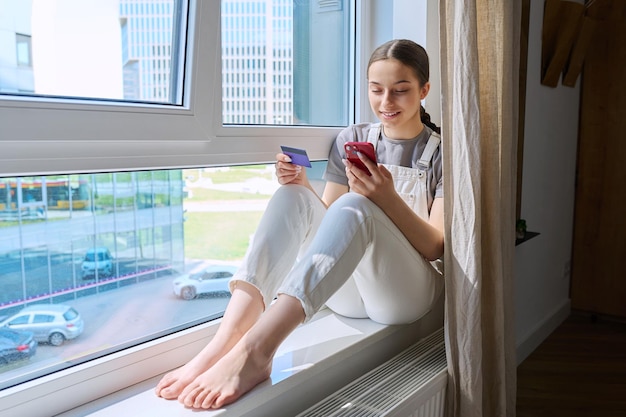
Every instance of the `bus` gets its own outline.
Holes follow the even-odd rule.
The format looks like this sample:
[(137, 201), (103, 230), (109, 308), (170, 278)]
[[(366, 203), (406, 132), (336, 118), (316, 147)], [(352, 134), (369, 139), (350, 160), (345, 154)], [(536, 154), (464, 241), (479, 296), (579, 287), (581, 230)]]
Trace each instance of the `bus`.
[(48, 177), (7, 178), (0, 178), (0, 213), (8, 214), (42, 213), (48, 210), (86, 210), (90, 208), (90, 189), (88, 180), (71, 178), (67, 177), (52, 180)]

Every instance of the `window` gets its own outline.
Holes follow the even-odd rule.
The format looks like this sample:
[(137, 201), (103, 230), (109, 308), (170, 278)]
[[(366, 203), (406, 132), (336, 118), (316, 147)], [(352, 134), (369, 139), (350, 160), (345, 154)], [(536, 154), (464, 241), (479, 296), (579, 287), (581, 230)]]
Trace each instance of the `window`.
[(38, 314), (34, 315), (33, 323), (37, 324), (38, 323), (48, 323), (54, 321), (54, 316), (50, 315), (45, 315)]
[[(50, 15), (51, 2), (34, 2), (30, 11), (12, 2), (2, 2), (0, 13), (22, 23), (34, 44), (55, 38), (40, 31), (40, 16), (61, 16), (74, 43), (57, 38), (62, 47), (73, 45), (60, 62), (41, 60), (33, 47), (31, 88), (0, 89), (0, 252), (0, 316), (12, 316), (27, 305), (69, 305), (65, 327), (80, 327), (80, 334), (41, 340), (37, 353), (27, 362), (14, 363), (0, 372), (0, 399), (33, 384), (54, 384), (56, 391), (64, 384), (50, 376), (97, 369), (97, 363), (114, 363), (120, 355), (167, 356), (155, 366), (144, 367), (133, 378), (146, 378), (182, 363), (184, 356), (158, 347), (162, 342), (177, 346), (195, 333), (191, 327), (219, 317), (228, 299), (218, 287), (189, 289), (189, 285), (177, 287), (175, 281), (189, 278), (196, 270), (210, 266), (222, 268), (206, 284), (221, 286), (243, 255), (265, 205), (277, 184), (272, 176), (274, 156), (282, 144), (306, 148), (312, 160), (323, 160), (338, 129), (354, 120), (352, 85), (354, 14), (353, 2), (345, 1), (338, 10), (319, 12), (314, 2), (224, 0), (221, 5), (231, 18), (246, 12), (246, 26), (263, 29), (263, 33), (216, 32), (220, 22), (220, 2), (119, 0), (98, 2), (99, 14), (79, 0), (57, 0)], [(91, 37), (75, 36), (89, 25), (117, 31), (115, 51)], [(66, 82), (39, 91), (38, 84), (57, 71), (73, 74)], [(319, 32), (306, 32), (305, 27), (318, 27), (322, 20), (334, 42), (324, 45)], [(106, 59), (106, 74), (116, 81), (97, 76), (92, 66)], [(246, 118), (225, 119), (229, 109), (235, 109)], [(225, 50), (236, 55), (236, 59), (215, 60)], [(312, 176), (321, 174), (322, 162), (315, 165)], [(158, 354), (141, 354), (143, 348), (157, 350)], [(67, 20), (81, 11), (90, 16)], [(319, 91), (298, 103), (299, 96)], [(106, 16), (106, 24), (92, 19)], [(270, 49), (261, 45), (273, 38)], [(231, 212), (246, 207), (235, 217)], [(93, 375), (109, 372), (94, 370)]]
[[(183, 13), (184, 0), (156, 0), (152, 2), (137, 0), (105, 0), (89, 3), (73, 0), (35, 3), (29, 8), (6, 5), (3, 14), (12, 18), (16, 25), (23, 26), (28, 34), (16, 34), (17, 66), (33, 67), (33, 76), (29, 90), (39, 96), (72, 97), (182, 104), (182, 71), (176, 70), (184, 67), (184, 60), (172, 52), (185, 48), (184, 39), (176, 35), (186, 23), (186, 17)], [(172, 49), (173, 42), (178, 42), (177, 47)]]
[[(351, 66), (350, 45), (350, 25), (349, 2), (334, 1), (334, 7), (321, 7), (317, 1), (295, 2), (291, 0), (257, 1), (235, 1), (223, 0), (222, 5), (222, 42), (223, 124), (256, 124), (346, 126), (349, 120), (349, 89), (347, 83)], [(249, 120), (250, 112), (243, 113), (236, 110), (240, 105), (253, 107), (254, 120)], [(242, 13), (238, 5), (252, 5)], [(242, 45), (246, 46), (245, 52), (241, 52)]]
[[(157, 49), (150, 49), (156, 58), (147, 67), (130, 58), (130, 42), (145, 42), (147, 33), (131, 33), (128, 16), (117, 16), (119, 31), (119, 88), (126, 100), (101, 94), (52, 95), (15, 93), (35, 92), (33, 79), (24, 89), (0, 76), (0, 276), (0, 317), (21, 308), (16, 305), (8, 306), (9, 301), (41, 295), (37, 303), (51, 301), (62, 305), (99, 299), (97, 304), (65, 311), (63, 320), (74, 322), (89, 312), (82, 334), (74, 339), (40, 344), (55, 362), (36, 379), (21, 364), (0, 370), (0, 415), (32, 415), (47, 409), (53, 415), (182, 365), (212, 337), (215, 327), (209, 320), (219, 317), (227, 299), (214, 290), (194, 295), (187, 290), (176, 296), (175, 283), (208, 266), (229, 267), (241, 256), (271, 190), (273, 157), (283, 144), (306, 149), (312, 161), (326, 159), (329, 145), (342, 125), (368, 118), (369, 104), (360, 98), (365, 84), (361, 71), (373, 46), (427, 25), (415, 25), (415, 10), (403, 14), (394, 2), (394, 14), (409, 21), (405, 26), (391, 23), (388, 1), (292, 1), (292, 17), (304, 15), (310, 17), (311, 39), (294, 37), (292, 55), (282, 46), (264, 57), (253, 46), (234, 51), (258, 55), (255, 61), (221, 60), (221, 46), (229, 35), (217, 33), (221, 23), (220, 1), (172, 0), (173, 17), (155, 22)], [(82, 0), (58, 0), (54, 2), (30, 2), (0, 2), (0, 16), (16, 18), (22, 34), (28, 34), (36, 44), (35, 18), (49, 19), (51, 3), (69, 8), (84, 8)], [(238, 13), (253, 13), (257, 21), (249, 27), (262, 27), (258, 11), (267, 1), (222, 1), (223, 10), (230, 6)], [(125, 1), (129, 13), (166, 13), (166, 1)], [(291, 73), (292, 85), (267, 93), (269, 80), (266, 72)], [(342, 101), (326, 107), (303, 96), (302, 90), (319, 86), (324, 99)], [(0, 72), (5, 73), (5, 56), (11, 55), (11, 71), (34, 71), (16, 66), (12, 37), (8, 53), (0, 46)], [(105, 263), (84, 263), (88, 250), (108, 249)], [(254, 210), (237, 213), (214, 210), (234, 201)], [(140, 341), (133, 332), (146, 324), (170, 320), (164, 327), (147, 330)], [(140, 88), (148, 88), (163, 101), (137, 99)], [(94, 343), (94, 335), (101, 338), (97, 351), (73, 349), (88, 341)], [(254, 105), (222, 99), (246, 93), (255, 100)], [(297, 72), (297, 59), (309, 59), (310, 77)], [(289, 11), (283, 6), (264, 10), (285, 20)], [(22, 191), (28, 186), (42, 190), (29, 202)], [(126, 336), (125, 342), (111, 348), (107, 335)], [(245, 121), (224, 119), (229, 110), (247, 115)], [(165, 301), (175, 306), (176, 316), (158, 310)], [(324, 163), (315, 161), (311, 177), (320, 176)], [(296, 58), (300, 42), (308, 43), (307, 55)], [(156, 89), (157, 83), (169, 78), (170, 91)], [(319, 41), (320, 27), (328, 29), (330, 40)], [(210, 312), (195, 306), (223, 305)], [(46, 245), (34, 231), (46, 231)], [(141, 71), (157, 75), (146, 80)], [(122, 292), (131, 300), (120, 304)], [(279, 113), (280, 105), (294, 113)], [(247, 33), (239, 41), (255, 39)], [(32, 68), (40, 65), (35, 53)], [(151, 286), (163, 283), (160, 293)], [(427, 106), (432, 117), (436, 104)], [(199, 210), (210, 201), (211, 210)], [(436, 21), (436, 6), (429, 22)], [(398, 2), (412, 8), (415, 2)], [(329, 108), (338, 114), (323, 114)], [(87, 2), (104, 6), (108, 2)]]
[(28, 315), (21, 315), (12, 320), (8, 323), (11, 325), (15, 325), (26, 324), (29, 322), (30, 316)]
[(16, 34), (16, 41), (17, 63), (18, 66), (22, 66), (31, 67), (32, 65), (31, 40), (31, 36), (27, 35), (20, 34)]

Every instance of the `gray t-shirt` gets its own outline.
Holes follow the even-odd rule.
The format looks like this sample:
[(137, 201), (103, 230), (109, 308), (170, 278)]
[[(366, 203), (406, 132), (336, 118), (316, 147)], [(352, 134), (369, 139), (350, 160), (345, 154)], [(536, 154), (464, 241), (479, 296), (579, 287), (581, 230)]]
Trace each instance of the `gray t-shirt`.
[[(432, 131), (429, 127), (425, 126), (423, 130), (417, 137), (407, 140), (395, 140), (386, 137), (382, 131), (376, 149), (377, 158), (379, 163), (416, 168)], [(328, 162), (323, 178), (327, 181), (348, 185), (348, 181), (345, 172), (345, 166), (341, 160), (345, 158), (344, 143), (351, 141), (367, 141), (368, 135), (373, 123), (361, 123), (349, 126), (340, 132), (330, 150)], [(428, 200), (429, 211), (434, 198), (443, 197), (443, 188), (441, 144), (433, 155), (430, 167), (427, 172), (427, 181), (429, 193)]]

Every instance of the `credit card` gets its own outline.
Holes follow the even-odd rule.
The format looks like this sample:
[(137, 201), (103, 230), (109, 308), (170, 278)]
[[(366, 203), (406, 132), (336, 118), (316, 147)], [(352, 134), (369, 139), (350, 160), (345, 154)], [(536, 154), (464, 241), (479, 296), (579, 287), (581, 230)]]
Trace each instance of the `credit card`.
[(281, 145), (282, 152), (290, 157), (293, 164), (308, 167), (312, 167), (312, 166), (305, 150)]

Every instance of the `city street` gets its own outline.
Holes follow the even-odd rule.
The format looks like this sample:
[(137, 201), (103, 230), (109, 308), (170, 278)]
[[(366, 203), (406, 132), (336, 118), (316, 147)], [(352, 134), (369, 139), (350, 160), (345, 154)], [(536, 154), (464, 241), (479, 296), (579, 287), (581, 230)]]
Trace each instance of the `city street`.
[(103, 350), (110, 350), (147, 340), (151, 336), (160, 336), (165, 331), (199, 321), (221, 313), (224, 309), (229, 299), (228, 295), (203, 295), (189, 301), (182, 300), (174, 295), (172, 288), (172, 282), (177, 276), (170, 276), (147, 281), (98, 294), (82, 297), (67, 303), (76, 309), (81, 315), (85, 323), (83, 334), (76, 339), (67, 341), (58, 347), (40, 343), (36, 354), (28, 361), (15, 362), (0, 369), (0, 389), (13, 378), (32, 372), (44, 371), (46, 368), (92, 356)]
[[(81, 315), (84, 321), (84, 331), (77, 339), (67, 341), (61, 346), (57, 347), (44, 343), (39, 343), (36, 354), (29, 360), (12, 363), (0, 368), (0, 389), (19, 381), (30, 374), (35, 377), (85, 359), (92, 358), (103, 352), (109, 353), (162, 335), (166, 332), (215, 317), (220, 317), (229, 299), (228, 295), (206, 294), (189, 301), (182, 300), (173, 294), (172, 283), (179, 275), (163, 272), (164, 276), (150, 279), (139, 278), (140, 282), (136, 282), (132, 279), (90, 290), (94, 292), (63, 303), (73, 306)], [(51, 278), (55, 289), (75, 286), (76, 282), (88, 284), (94, 281), (71, 277), (80, 277), (80, 266), (83, 256), (75, 257), (62, 251), (51, 253), (39, 250), (36, 241), (45, 229), (45, 236), (50, 248), (65, 248), (67, 221), (62, 218), (44, 225), (36, 224), (20, 227), (4, 227), (0, 247), (8, 253), (11, 245), (29, 244), (24, 256), (3, 258), (0, 270), (2, 276), (4, 293), (0, 295), (0, 301), (8, 302), (20, 298), (23, 291), (21, 269), (25, 261), (29, 275), (28, 283), (31, 294), (47, 294)], [(115, 219), (110, 215), (98, 215), (99, 232), (119, 230), (121, 224), (131, 224), (130, 218), (139, 223), (152, 222), (159, 224), (169, 222), (171, 211), (210, 212), (264, 211), (269, 198), (265, 199), (196, 202), (185, 200), (182, 208), (165, 207), (119, 214)], [(272, 192), (278, 183), (270, 181), (215, 185), (205, 181), (197, 181), (191, 188), (205, 188), (266, 194)], [(134, 257), (116, 259), (116, 276), (132, 275), (138, 267)], [(93, 228), (94, 214), (87, 212), (76, 212), (81, 230)], [(201, 261), (185, 260), (186, 271), (192, 271)], [(148, 259), (145, 267), (146, 277), (153, 276), (148, 272), (155, 267), (154, 260)], [(53, 278), (49, 277), (48, 267), (52, 264)], [(0, 315), (10, 314), (6, 308)], [(55, 280), (65, 280), (61, 284)]]

